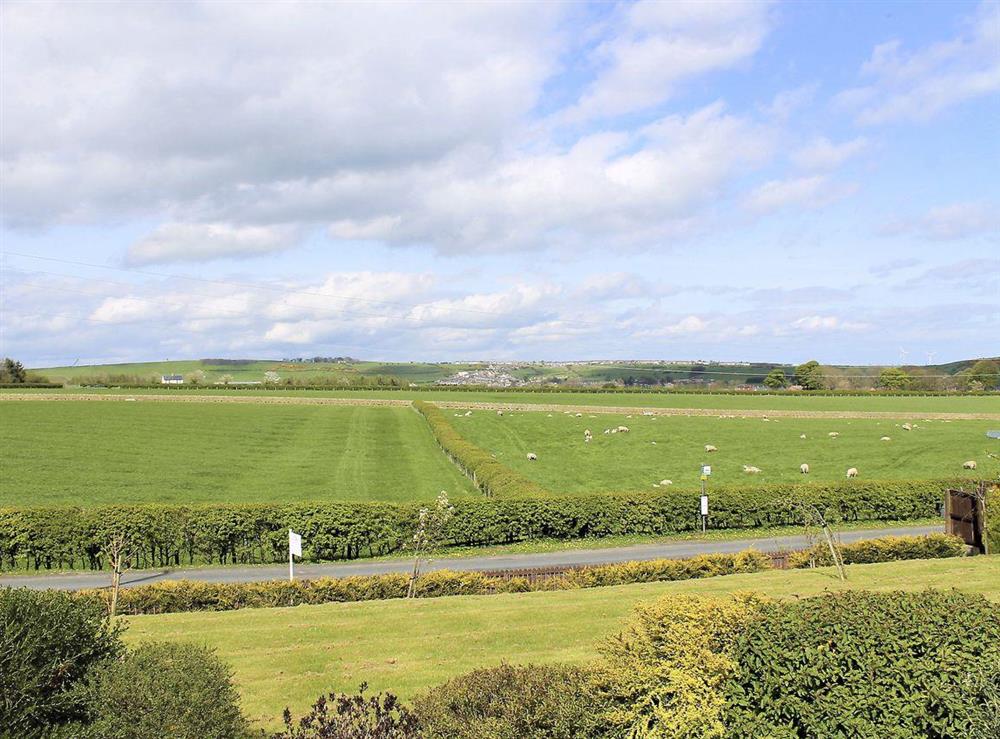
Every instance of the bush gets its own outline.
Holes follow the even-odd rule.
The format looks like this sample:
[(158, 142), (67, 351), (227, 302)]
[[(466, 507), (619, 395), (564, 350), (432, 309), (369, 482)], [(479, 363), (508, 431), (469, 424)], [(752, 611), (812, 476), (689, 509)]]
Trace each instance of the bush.
[(362, 683), (357, 695), (330, 694), (328, 698), (321, 696), (308, 714), (297, 721), (293, 720), (290, 710), (286, 708), (283, 716), (285, 727), (284, 731), (271, 735), (273, 739), (417, 739), (422, 736), (416, 717), (390, 693), (368, 697), (364, 695), (367, 685)]
[(994, 662), (1000, 655), (1000, 609), (981, 596), (930, 590), (918, 593), (841, 592), (790, 603), (766, 605), (737, 642), (732, 655), (739, 668), (727, 687), (724, 720), (729, 737), (767, 736), (776, 738), (814, 736), (892, 737), (898, 739), (940, 739), (966, 736), (971, 728), (968, 707), (983, 704), (986, 697), (968, 691), (967, 673), (981, 661)]
[[(337, 602), (352, 602), (406, 597), (409, 578), (402, 574), (390, 574), (288, 581), (268, 581), (245, 583), (213, 583), (193, 581), (179, 581), (158, 583), (119, 590), (117, 608), (120, 614), (135, 615), (206, 610), (215, 611)], [(494, 577), (480, 572), (431, 571), (420, 576), (416, 586), (416, 597), (425, 598), (459, 595), (480, 595), (489, 593), (573, 589), (632, 583), (694, 579), (729, 574), (761, 571), (770, 567), (769, 557), (749, 549), (737, 554), (712, 554), (677, 560), (665, 559), (596, 566), (570, 570), (562, 575), (530, 582), (526, 579)], [(109, 605), (111, 594), (109, 590), (79, 591), (75, 597)]]
[(96, 668), (88, 678), (86, 692), (90, 708), (90, 731), (93, 736), (108, 739), (231, 739), (248, 735), (248, 726), (239, 709), (239, 698), (228, 668), (207, 648), (193, 644), (173, 643), (148, 643), (118, 659), (108, 661)]
[(99, 661), (117, 656), (121, 652), (120, 629), (110, 624), (102, 606), (93, 600), (80, 602), (61, 592), (3, 588), (0, 594), (0, 736), (33, 736), (58, 725), (81, 720), (85, 714), (85, 700), (77, 689), (89, 670)]
[[(255, 564), (287, 561), (287, 528), (303, 533), (306, 560), (334, 560), (383, 555), (400, 551), (415, 529), (420, 505), (403, 503), (331, 502), (278, 505), (241, 504), (185, 506), (153, 505), (0, 509), (0, 566), (10, 569), (106, 568), (100, 550), (110, 531), (125, 531), (142, 542), (135, 565), (139, 568), (172, 566), (193, 562)], [(533, 495), (515, 498), (507, 486), (502, 497), (454, 499), (455, 512), (445, 531), (446, 543), (459, 546), (496, 545), (543, 538), (568, 539), (634, 534), (655, 535), (700, 530), (696, 489), (568, 496)], [(789, 501), (808, 502), (837, 519), (847, 521), (901, 520), (933, 517), (943, 492), (955, 481), (844, 481), (829, 483), (720, 487), (713, 490), (711, 529), (770, 527), (802, 523)]]
[[(863, 564), (903, 560), (948, 558), (965, 556), (966, 550), (965, 544), (959, 537), (945, 534), (931, 534), (922, 536), (899, 536), (860, 541), (839, 547), (845, 564)], [(821, 543), (808, 550), (791, 553), (788, 562), (790, 568), (800, 568), (812, 566), (832, 566), (833, 562), (827, 543)]]
[(565, 666), (514, 666), (503, 664), (497, 667), (477, 670), (455, 678), (417, 698), (414, 708), (427, 739), (571, 739), (603, 736), (587, 672), (580, 668)]
[(1000, 555), (1000, 485), (993, 485), (987, 490), (985, 502), (987, 550), (989, 554), (996, 555)]
[(973, 667), (963, 686), (966, 695), (978, 697), (982, 699), (966, 702), (969, 733), (966, 739), (996, 739), (1000, 734), (1000, 658), (990, 660), (983, 660)]
[(668, 738), (673, 739), (709, 739), (723, 736), (722, 714), (724, 704), (723, 685), (735, 674), (737, 666), (730, 654), (736, 640), (758, 613), (764, 601), (752, 594), (738, 594), (725, 599), (685, 595), (670, 595), (648, 604), (639, 604), (625, 623), (623, 630), (604, 645), (596, 670), (600, 691), (608, 707), (604, 719), (615, 736)]

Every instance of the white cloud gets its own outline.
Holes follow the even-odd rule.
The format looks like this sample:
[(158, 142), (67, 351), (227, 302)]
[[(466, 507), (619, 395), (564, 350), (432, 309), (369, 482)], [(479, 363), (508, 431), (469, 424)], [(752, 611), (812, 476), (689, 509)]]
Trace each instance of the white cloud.
[(793, 205), (815, 208), (823, 206), (853, 194), (856, 190), (856, 185), (831, 182), (824, 174), (780, 180), (772, 180), (764, 183), (748, 194), (743, 203), (748, 209), (760, 213), (766, 213)]
[(982, 236), (1000, 236), (1000, 204), (983, 201), (953, 203), (932, 208), (922, 216), (906, 218), (898, 218), (884, 224), (879, 230), (881, 236), (915, 235), (929, 240), (950, 241)]
[(853, 332), (864, 331), (871, 328), (870, 324), (858, 321), (850, 321), (836, 315), (810, 315), (794, 320), (791, 324), (792, 329), (808, 333), (827, 332)]
[(953, 39), (907, 53), (899, 40), (888, 41), (875, 47), (871, 57), (862, 67), (862, 74), (872, 80), (871, 84), (843, 91), (834, 99), (838, 106), (855, 112), (858, 122), (867, 126), (902, 121), (925, 121), (949, 108), (972, 99), (1000, 92), (1000, 55), (997, 51), (1000, 40), (1000, 5), (994, 0), (985, 0), (968, 22), (964, 33)]
[(827, 137), (819, 137), (807, 145), (792, 153), (791, 159), (794, 164), (802, 169), (815, 170), (830, 170), (838, 168), (848, 160), (865, 151), (870, 144), (863, 136), (837, 144), (832, 142)]
[(298, 240), (296, 229), (289, 227), (267, 226), (236, 226), (225, 223), (168, 223), (159, 227), (151, 234), (131, 246), (126, 255), (126, 263), (132, 266), (185, 261), (207, 261), (220, 258), (253, 256), (283, 251), (295, 246)]

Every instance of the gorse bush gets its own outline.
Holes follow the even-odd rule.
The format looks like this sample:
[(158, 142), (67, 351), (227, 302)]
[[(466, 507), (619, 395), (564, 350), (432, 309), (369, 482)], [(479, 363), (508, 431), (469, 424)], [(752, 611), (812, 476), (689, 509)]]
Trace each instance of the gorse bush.
[(840, 592), (789, 603), (765, 605), (737, 641), (732, 656), (739, 668), (726, 687), (726, 707), (722, 718), (731, 739), (750, 737), (892, 737), (896, 739), (938, 739), (967, 737), (973, 725), (969, 707), (985, 704), (987, 697), (969, 685), (968, 676), (981, 663), (993, 664), (1000, 656), (1000, 608), (983, 597), (953, 592), (928, 591), (915, 593)]
[(544, 666), (514, 666), (503, 664), (497, 667), (476, 670), (455, 678), (417, 698), (413, 707), (427, 739), (580, 739), (604, 736), (600, 712), (596, 707), (600, 699), (594, 693), (588, 671), (582, 668), (558, 665)]
[[(246, 564), (280, 562), (287, 560), (287, 528), (303, 533), (305, 559), (316, 561), (378, 556), (401, 551), (415, 530), (420, 504), (396, 503), (332, 502), (309, 504), (263, 505), (245, 504), (182, 506), (153, 505), (0, 509), (0, 566), (8, 569), (105, 568), (100, 548), (112, 532), (125, 531), (141, 543), (136, 554), (136, 567), (164, 567), (197, 562)], [(461, 546), (497, 545), (537, 539), (571, 539), (635, 534), (655, 535), (698, 530), (698, 491), (679, 490), (561, 496), (506, 497), (502, 496), (453, 500), (454, 512), (444, 533), (446, 544)], [(711, 529), (768, 527), (800, 524), (801, 518), (789, 502), (811, 503), (835, 519), (847, 521), (902, 520), (933, 517), (943, 492), (954, 481), (844, 481), (828, 483), (719, 487), (712, 492)]]
[[(117, 607), (119, 613), (133, 615), (208, 610), (215, 611), (337, 602), (352, 602), (406, 597), (409, 580), (407, 575), (391, 573), (381, 575), (244, 583), (210, 583), (194, 581), (164, 582), (124, 589), (119, 592)], [(666, 559), (597, 566), (571, 570), (560, 576), (532, 582), (522, 578), (507, 579), (476, 572), (430, 571), (417, 579), (415, 595), (420, 598), (512, 592), (573, 589), (642, 582), (683, 580), (766, 570), (771, 560), (765, 555), (751, 550), (735, 554), (714, 554), (674, 560)], [(108, 605), (111, 596), (108, 590), (80, 591), (75, 597)]]
[(237, 739), (250, 735), (248, 725), (240, 711), (239, 698), (229, 670), (212, 651), (199, 645), (179, 643), (147, 643), (119, 658), (102, 663), (88, 675), (86, 690), (89, 708), (88, 736), (103, 739)]
[(97, 602), (79, 600), (61, 592), (3, 588), (0, 592), (0, 736), (21, 738), (37, 736), (53, 731), (61, 725), (82, 721), (87, 715), (87, 699), (80, 687), (89, 670), (102, 661), (116, 657), (123, 651), (119, 627), (110, 625), (105, 609)]
[[(948, 558), (965, 556), (966, 547), (962, 539), (956, 536), (941, 534), (930, 534), (921, 536), (890, 536), (843, 545), (839, 549), (845, 564), (863, 564), (903, 560)], [(793, 553), (789, 556), (788, 565), (791, 569), (813, 566), (830, 566), (834, 564), (827, 544), (821, 543), (808, 550)]]

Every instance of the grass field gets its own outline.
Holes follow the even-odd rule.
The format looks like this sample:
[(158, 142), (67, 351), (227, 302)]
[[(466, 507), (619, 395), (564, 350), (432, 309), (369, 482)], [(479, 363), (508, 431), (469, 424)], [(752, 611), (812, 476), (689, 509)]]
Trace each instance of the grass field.
[[(211, 613), (205, 612), (129, 618), (127, 637), (132, 643), (152, 639), (194, 641), (211, 645), (234, 670), (248, 715), (273, 727), (287, 704), (299, 713), (324, 691), (353, 689), (366, 680), (374, 691), (391, 690), (405, 698), (467, 670), (506, 661), (514, 663), (581, 662), (594, 657), (599, 640), (612, 633), (636, 602), (678, 592), (717, 595), (750, 589), (783, 598), (811, 595), (844, 587), (828, 570), (801, 570), (730, 576), (680, 582), (631, 585), (583, 590), (488, 596), (468, 596), (409, 601), (402, 600)], [(959, 587), (1000, 601), (1000, 557), (955, 560), (929, 560), (849, 567), (848, 587), (879, 590)]]
[(327, 406), (57, 402), (19, 403), (0, 403), (0, 505), (107, 504), (111, 503), (284, 502), (307, 500), (430, 500), (443, 488), (453, 495), (471, 492), (470, 484), (441, 453), (423, 419), (410, 408), (331, 407)]
[[(701, 463), (712, 465), (711, 484), (818, 481), (843, 479), (849, 466), (858, 468), (861, 478), (945, 478), (988, 474), (986, 450), (998, 444), (984, 436), (990, 421), (920, 421), (912, 431), (902, 430), (900, 422), (883, 420), (784, 418), (765, 421), (759, 418), (672, 417), (599, 415), (578, 417), (561, 413), (525, 412), (498, 414), (486, 411), (449, 418), (456, 430), (501, 461), (556, 492), (584, 492), (649, 489), (663, 478), (688, 488), (699, 484)], [(629, 433), (603, 434), (605, 428), (627, 425)], [(978, 460), (977, 472), (964, 471), (963, 461)], [(759, 466), (763, 473), (747, 476), (742, 465)], [(811, 472), (804, 476), (798, 469), (801, 463), (809, 463)], [(590, 428), (594, 441), (584, 443), (584, 430)], [(719, 449), (710, 454), (703, 451), (707, 443)], [(537, 453), (538, 461), (527, 461), (527, 452)], [(889, 442), (879, 441), (884, 434), (892, 438)], [(840, 437), (830, 438), (828, 432), (838, 432)]]
[[(574, 405), (731, 410), (752, 410), (888, 412), (919, 419), (921, 413), (969, 413), (998, 415), (993, 427), (1000, 425), (1000, 393), (983, 396), (827, 396), (744, 394), (558, 392), (554, 393), (509, 391), (381, 390), (366, 389), (356, 390), (267, 390), (247, 388), (224, 390), (216, 386), (197, 389), (142, 389), (141, 394), (157, 393), (195, 395), (241, 395), (270, 397), (383, 398), (407, 400)], [(141, 391), (101, 388), (69, 388), (34, 390), (3, 389), (2, 393), (53, 393), (134, 394)]]

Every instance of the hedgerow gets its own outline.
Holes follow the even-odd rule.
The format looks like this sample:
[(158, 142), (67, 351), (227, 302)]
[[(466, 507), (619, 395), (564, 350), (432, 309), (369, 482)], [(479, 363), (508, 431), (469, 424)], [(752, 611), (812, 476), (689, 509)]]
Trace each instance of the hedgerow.
[[(876, 539), (860, 541), (839, 547), (839, 551), (845, 564), (863, 564), (901, 560), (932, 559), (959, 557), (965, 554), (966, 546), (963, 540), (956, 536), (941, 534), (931, 534), (920, 536), (889, 536)], [(792, 553), (789, 557), (788, 564), (789, 568), (800, 568), (812, 566), (829, 566), (834, 564), (827, 544), (821, 543), (808, 550)]]
[[(289, 581), (269, 581), (249, 583), (211, 583), (195, 581), (164, 582), (124, 589), (118, 593), (117, 612), (132, 615), (195, 611), (220, 611), (254, 608), (404, 598), (407, 593), (409, 577), (403, 574), (388, 574)], [(589, 567), (569, 571), (563, 575), (531, 582), (524, 578), (507, 579), (477, 572), (434, 571), (421, 575), (416, 584), (416, 597), (427, 598), (461, 595), (479, 595), (495, 593), (564, 590), (644, 582), (674, 581), (762, 571), (771, 567), (767, 555), (749, 550), (735, 554), (713, 554), (684, 559), (664, 559)], [(96, 600), (108, 605), (111, 593), (107, 590), (79, 591), (77, 597), (90, 601)]]
[[(7, 569), (101, 569), (107, 566), (100, 549), (112, 531), (130, 533), (140, 544), (133, 565), (138, 568), (165, 567), (196, 563), (255, 564), (287, 561), (287, 528), (303, 533), (305, 559), (312, 561), (353, 559), (400, 552), (414, 531), (420, 503), (329, 502), (306, 504), (242, 504), (182, 506), (153, 505), (0, 509), (0, 567)], [(504, 544), (537, 539), (570, 539), (624, 535), (660, 535), (700, 529), (697, 491), (673, 489), (654, 492), (592, 494), (575, 496), (495, 497), (456, 499), (446, 533), (446, 545), (475, 546)], [(932, 518), (943, 493), (954, 481), (844, 481), (826, 483), (761, 485), (754, 487), (720, 487), (713, 490), (709, 529), (774, 527), (802, 523), (791, 502), (809, 503), (826, 512), (829, 518), (851, 522)]]

